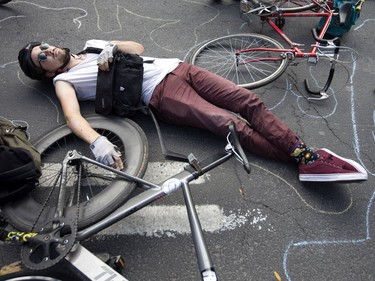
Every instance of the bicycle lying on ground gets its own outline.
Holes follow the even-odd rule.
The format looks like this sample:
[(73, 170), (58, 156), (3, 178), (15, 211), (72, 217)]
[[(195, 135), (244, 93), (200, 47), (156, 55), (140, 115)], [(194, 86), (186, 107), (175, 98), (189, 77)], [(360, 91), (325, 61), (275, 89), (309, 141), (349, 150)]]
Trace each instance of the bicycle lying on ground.
[[(229, 35), (210, 40), (196, 47), (188, 59), (189, 63), (202, 67), (232, 81), (239, 86), (251, 89), (258, 88), (270, 83), (283, 74), (290, 63), (296, 64), (298, 59), (307, 59), (308, 64), (315, 66), (320, 58), (329, 58), (331, 65), (328, 78), (322, 89), (318, 91), (313, 91), (306, 80), (306, 88), (312, 96), (310, 99), (320, 100), (328, 98), (327, 91), (331, 84), (335, 70), (335, 64), (340, 61), (338, 57), (339, 50), (345, 48), (340, 46), (340, 37), (326, 39), (326, 33), (332, 21), (338, 19), (342, 25), (358, 16), (364, 1), (359, 1), (355, 6), (356, 15), (352, 14), (353, 4), (347, 1), (337, 9), (333, 7), (333, 0), (277, 0), (273, 1), (263, 0), (242, 0), (240, 5), (242, 14), (247, 15), (251, 14), (259, 16), (262, 21), (270, 25), (290, 48), (285, 48), (281, 43), (274, 39), (264, 35), (254, 33)], [(306, 52), (301, 48), (304, 44), (294, 43), (282, 30), (287, 17), (296, 17), (303, 18), (310, 17), (321, 18), (321, 29), (312, 28), (312, 32), (315, 42), (311, 45), (311, 50)]]
[[(2, 235), (6, 241), (16, 241), (22, 243), (21, 254), (22, 263), (29, 269), (42, 272), (51, 268), (63, 260), (72, 264), (79, 272), (81, 280), (127, 280), (116, 271), (105, 264), (78, 243), (88, 238), (155, 201), (176, 191), (182, 189), (202, 280), (209, 281), (218, 280), (204, 238), (203, 233), (190, 191), (189, 183), (233, 157), (241, 162), (247, 173), (250, 173), (250, 166), (237, 138), (234, 125), (230, 124), (226, 147), (222, 152), (203, 161), (199, 161), (192, 153), (188, 157), (189, 165), (182, 171), (158, 185), (140, 179), (145, 171), (148, 157), (148, 146), (146, 137), (140, 127), (133, 121), (121, 118), (111, 119), (100, 116), (86, 118), (91, 126), (117, 146), (126, 158), (124, 170), (120, 171), (104, 165), (84, 155), (92, 155), (85, 143), (73, 135), (66, 125), (56, 129), (34, 144), (42, 155), (42, 175), (35, 190), (26, 197), (7, 205), (1, 211), (11, 226), (5, 228)], [(136, 195), (129, 196), (137, 185), (145, 190)], [(60, 278), (50, 273), (47, 275), (38, 275)]]

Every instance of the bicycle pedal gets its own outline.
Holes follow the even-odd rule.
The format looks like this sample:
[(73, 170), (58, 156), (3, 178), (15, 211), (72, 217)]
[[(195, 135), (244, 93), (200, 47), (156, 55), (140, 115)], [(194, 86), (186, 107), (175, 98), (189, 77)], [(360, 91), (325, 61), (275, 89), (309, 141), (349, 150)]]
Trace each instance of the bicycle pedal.
[(120, 273), (121, 273), (125, 265), (125, 262), (123, 258), (119, 255), (118, 256), (114, 256), (110, 257), (108, 261), (105, 263), (115, 270)]

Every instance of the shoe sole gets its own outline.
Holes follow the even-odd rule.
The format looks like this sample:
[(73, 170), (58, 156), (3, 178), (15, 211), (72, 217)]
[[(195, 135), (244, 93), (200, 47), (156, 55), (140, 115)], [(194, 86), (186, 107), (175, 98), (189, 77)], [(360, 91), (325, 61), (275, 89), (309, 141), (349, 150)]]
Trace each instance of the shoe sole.
[(361, 165), (354, 161), (350, 159), (347, 159), (336, 154), (328, 149), (324, 148), (320, 149), (350, 164), (351, 165), (356, 169), (357, 169), (358, 173), (348, 173), (326, 174), (317, 174), (303, 175), (299, 175), (299, 181), (322, 182), (346, 181), (357, 181), (366, 180), (368, 179), (368, 175), (366, 171)]

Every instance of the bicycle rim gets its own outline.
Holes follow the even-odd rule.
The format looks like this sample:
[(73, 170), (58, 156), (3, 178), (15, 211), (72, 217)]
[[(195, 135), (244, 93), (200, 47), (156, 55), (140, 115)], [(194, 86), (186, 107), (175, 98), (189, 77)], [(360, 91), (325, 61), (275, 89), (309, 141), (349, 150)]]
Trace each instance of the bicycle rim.
[(269, 37), (259, 34), (253, 34), (242, 34), (230, 35), (211, 40), (196, 48), (189, 58), (189, 63), (196, 65), (225, 78), (231, 81), (241, 87), (252, 89), (263, 86), (277, 79), (286, 69), (288, 61), (282, 57), (282, 52), (278, 52), (265, 49), (261, 51), (251, 51), (236, 55), (236, 51), (252, 48), (267, 48), (282, 49), (283, 47), (279, 42)]
[[(51, 190), (60, 180), (62, 161), (69, 150), (75, 149), (87, 157), (93, 157), (88, 145), (80, 139), (73, 135), (67, 126), (63, 125), (50, 132), (34, 144), (42, 155), (42, 175), (39, 181), (39, 185), (28, 196), (5, 207), (3, 211), (5, 216), (13, 226), (22, 231), (29, 231), (35, 222), (45, 200), (49, 195)], [(79, 229), (89, 226), (98, 221), (113, 211), (126, 201), (136, 184), (114, 176), (114, 174), (92, 164), (84, 163), (82, 167), (84, 171), (78, 179), (78, 169), (74, 165), (68, 167), (67, 185), (68, 191), (66, 201), (68, 206), (65, 211), (65, 216), (75, 218), (77, 201), (75, 194), (77, 184), (80, 178), (80, 207), (78, 225)], [(123, 118), (108, 118), (101, 116), (93, 116), (86, 119), (95, 130), (106, 137), (119, 148), (125, 160), (124, 172), (139, 177), (143, 176), (147, 166), (148, 156), (148, 145), (146, 136), (140, 127), (133, 121)], [(55, 213), (57, 202), (56, 200), (59, 188), (55, 188), (46, 207), (40, 217), (35, 231), (40, 231), (42, 223), (51, 219)]]

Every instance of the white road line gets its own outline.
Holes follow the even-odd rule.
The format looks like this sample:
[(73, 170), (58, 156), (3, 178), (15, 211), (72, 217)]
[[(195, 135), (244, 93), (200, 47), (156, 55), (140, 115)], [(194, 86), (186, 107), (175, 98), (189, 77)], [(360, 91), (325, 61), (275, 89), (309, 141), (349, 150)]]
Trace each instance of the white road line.
[[(190, 228), (186, 211), (186, 207), (182, 205), (177, 205), (173, 206), (148, 206), (138, 211), (127, 218), (108, 228), (99, 233), (96, 237), (98, 238), (109, 235), (141, 235), (149, 237), (176, 237), (177, 234), (190, 234)], [(196, 207), (197, 211), (203, 230), (207, 232), (214, 233), (231, 230), (241, 227), (247, 224), (258, 230), (273, 231), (273, 227), (267, 222), (267, 215), (263, 215), (260, 209), (247, 210), (243, 212), (240, 210), (235, 211), (230, 211), (228, 215), (224, 215), (224, 211), (219, 205), (201, 205)]]
[[(179, 234), (191, 234), (185, 205), (178, 205), (160, 206), (150, 205), (138, 211), (127, 218), (108, 228), (99, 233), (95, 238), (99, 239), (109, 235), (140, 235), (150, 237), (175, 237)], [(243, 211), (239, 210), (226, 212), (218, 205), (208, 204), (206, 205), (196, 206), (197, 211), (202, 227), (204, 231), (213, 233), (230, 230), (243, 226), (245, 223), (259, 230), (273, 231), (273, 227), (266, 222), (267, 216), (262, 214), (260, 209), (247, 210)], [(155, 183), (159, 183), (182, 171), (187, 164), (179, 162), (149, 162), (147, 171), (143, 179)], [(193, 184), (203, 184), (210, 179), (210, 174), (208, 173), (193, 182)]]
[[(99, 233), (96, 237), (99, 238), (109, 235), (141, 235), (149, 237), (176, 237), (177, 234), (190, 234), (190, 228), (185, 205), (172, 205), (164, 206), (150, 205), (138, 211), (127, 218), (108, 228)], [(231, 230), (241, 227), (246, 224), (251, 226), (259, 230), (273, 231), (273, 227), (266, 220), (268, 215), (264, 215), (260, 209), (246, 210), (225, 210), (217, 204), (207, 204), (205, 205), (196, 206), (199, 218), (204, 231), (213, 233)], [(183, 170), (187, 164), (179, 162), (170, 162), (151, 162), (148, 164), (147, 171), (143, 179), (155, 183), (160, 183)], [(210, 174), (208, 173), (193, 182), (192, 184), (203, 184), (210, 179)], [(56, 164), (56, 169), (60, 168), (60, 164)]]
[[(187, 163), (179, 162), (149, 162), (148, 165), (147, 170), (144, 177), (143, 178), (148, 181), (158, 184), (167, 179), (180, 172), (184, 169), (184, 167), (188, 165)], [(206, 174), (197, 179), (192, 183), (196, 184), (201, 184), (203, 183), (210, 178), (210, 174), (206, 172)]]

